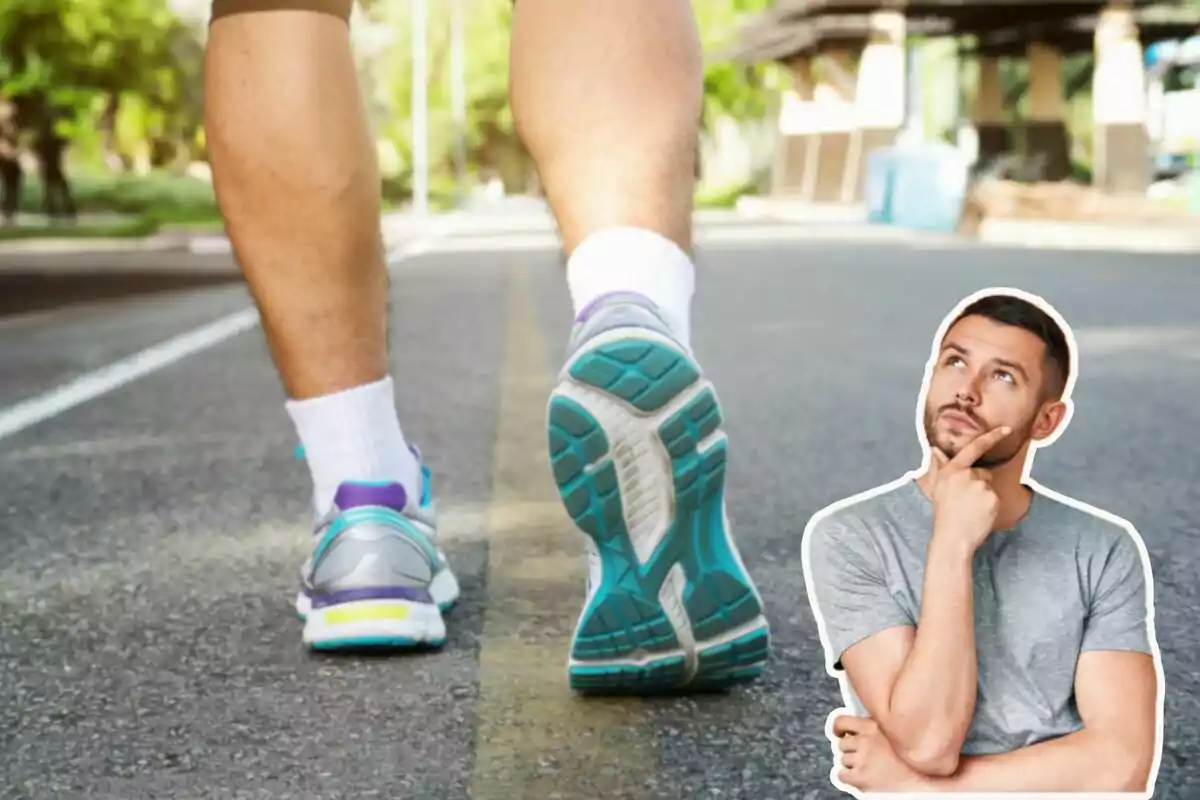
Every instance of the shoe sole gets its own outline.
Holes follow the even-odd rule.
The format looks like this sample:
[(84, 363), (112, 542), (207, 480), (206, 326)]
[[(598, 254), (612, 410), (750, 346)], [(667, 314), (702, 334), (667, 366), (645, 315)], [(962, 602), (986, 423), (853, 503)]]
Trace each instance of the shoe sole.
[(312, 608), (306, 616), (303, 637), (305, 645), (315, 650), (405, 649), (439, 646), (445, 642), (446, 632), (444, 622), (436, 605), (402, 600), (363, 600), (340, 603), (326, 607)]
[(730, 535), (724, 496), (726, 445), (718, 396), (693, 359), (668, 338), (643, 329), (622, 329), (601, 334), (567, 364), (548, 405), (548, 437), (553, 472), (563, 503), (578, 528), (593, 540), (600, 556), (601, 578), (580, 616), (573, 638), (568, 669), (569, 685), (583, 693), (657, 694), (680, 690), (720, 690), (758, 678), (770, 653), (770, 634), (761, 599)]
[(314, 608), (311, 601), (302, 591), (298, 593), (295, 603), (296, 613), (304, 622), (303, 641), (311, 649), (323, 651), (361, 650), (365, 649), (402, 650), (442, 646), (445, 642), (446, 628), (442, 614), (451, 610), (458, 600), (459, 588), (454, 574), (447, 568), (436, 576), (429, 590), (435, 603), (390, 599), (359, 599)]

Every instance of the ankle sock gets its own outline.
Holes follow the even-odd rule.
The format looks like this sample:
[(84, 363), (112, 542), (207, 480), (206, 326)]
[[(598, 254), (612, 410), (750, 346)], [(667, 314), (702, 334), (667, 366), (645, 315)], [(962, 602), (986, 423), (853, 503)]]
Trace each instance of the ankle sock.
[(421, 489), (420, 465), (404, 440), (396, 410), (393, 381), (390, 376), (379, 381), (316, 398), (289, 401), (286, 406), (301, 442), (312, 479), (314, 513), (319, 516), (328, 511), (339, 485), (346, 481), (393, 481), (401, 483), (412, 502), (418, 500)]
[(690, 309), (695, 280), (693, 262), (687, 253), (671, 240), (650, 230), (628, 227), (617, 227), (596, 232), (585, 239), (572, 253), (567, 263), (567, 278), (575, 313), (579, 313), (599, 296), (622, 291), (641, 294), (657, 305), (678, 339), (686, 347), (690, 348)]

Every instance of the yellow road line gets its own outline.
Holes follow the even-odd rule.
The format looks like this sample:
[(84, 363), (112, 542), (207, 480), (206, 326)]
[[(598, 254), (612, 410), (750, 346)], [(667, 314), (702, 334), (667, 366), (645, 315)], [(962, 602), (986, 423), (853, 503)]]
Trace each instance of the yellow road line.
[(624, 796), (645, 785), (659, 763), (655, 737), (646, 724), (643, 703), (633, 699), (584, 699), (573, 694), (567, 685), (566, 664), (571, 634), (582, 606), (586, 571), (582, 537), (562, 509), (550, 472), (545, 429), (546, 407), (556, 377), (547, 362), (547, 343), (537, 320), (530, 270), (524, 265), (515, 268), (509, 284), (498, 428), (493, 458), (492, 493), (486, 519), (490, 545), (486, 581), (487, 603), (480, 650), (478, 718), (470, 796), (478, 800), (511, 800)]

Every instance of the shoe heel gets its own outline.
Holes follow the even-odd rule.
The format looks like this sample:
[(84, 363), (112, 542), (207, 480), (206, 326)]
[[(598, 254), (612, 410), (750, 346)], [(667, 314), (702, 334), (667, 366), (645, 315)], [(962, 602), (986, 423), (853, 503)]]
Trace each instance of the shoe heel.
[(353, 650), (367, 648), (406, 649), (430, 646), (439, 646), (444, 643), (446, 634), (444, 622), (437, 607), (433, 604), (393, 599), (369, 599), (349, 601), (323, 606), (316, 600), (306, 616), (303, 639), (307, 646), (316, 650)]

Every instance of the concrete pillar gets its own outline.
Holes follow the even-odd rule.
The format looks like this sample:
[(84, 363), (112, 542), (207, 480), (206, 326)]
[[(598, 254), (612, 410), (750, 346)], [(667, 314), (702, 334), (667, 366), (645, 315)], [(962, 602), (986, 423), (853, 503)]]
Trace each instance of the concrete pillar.
[(1143, 193), (1150, 183), (1149, 142), (1146, 127), (1144, 62), (1135, 19), (1130, 4), (1113, 4), (1101, 11), (1095, 35), (1095, 68), (1093, 80), (1093, 109), (1094, 129), (1093, 156), (1095, 185), (1106, 191), (1118, 193)]
[(869, 154), (876, 149), (891, 145), (905, 124), (907, 81), (905, 49), (906, 39), (906, 21), (902, 11), (874, 11), (870, 16), (870, 34), (858, 65), (854, 102), (858, 135), (852, 139), (842, 190), (842, 199), (846, 201), (862, 199), (865, 171)]
[(1042, 179), (1059, 182), (1071, 176), (1070, 149), (1064, 114), (1065, 107), (1061, 74), (1061, 58), (1057, 49), (1043, 43), (1032, 42), (1026, 47), (1029, 67), (1027, 143), (1030, 156), (1043, 159)]
[(985, 164), (1011, 150), (1011, 141), (1008, 130), (1004, 124), (1003, 109), (1003, 97), (1000, 70), (1000, 62), (998, 57), (981, 55), (978, 59), (978, 82), (972, 117), (978, 136), (978, 158), (980, 165)]
[(843, 189), (847, 162), (852, 140), (857, 131), (854, 110), (856, 53), (845, 47), (829, 48), (820, 55), (814, 91), (814, 97), (820, 120), (819, 145), (809, 155), (809, 169), (805, 173), (810, 195), (816, 202), (841, 202), (845, 199)]
[(772, 183), (772, 193), (777, 196), (803, 196), (806, 188), (805, 171), (808, 160), (808, 150), (816, 148), (817, 121), (813, 109), (813, 73), (811, 56), (803, 55), (790, 61), (791, 87), (783, 92), (779, 121), (779, 137), (776, 151)]

